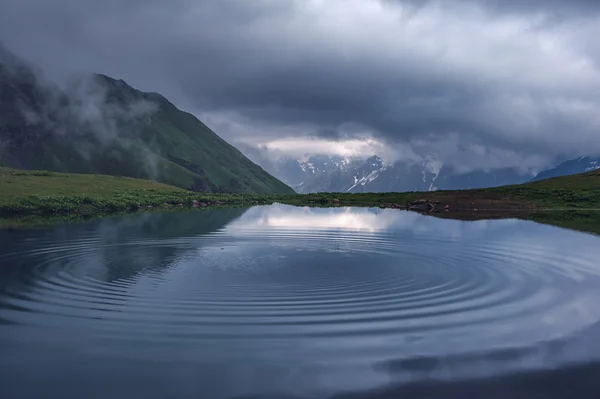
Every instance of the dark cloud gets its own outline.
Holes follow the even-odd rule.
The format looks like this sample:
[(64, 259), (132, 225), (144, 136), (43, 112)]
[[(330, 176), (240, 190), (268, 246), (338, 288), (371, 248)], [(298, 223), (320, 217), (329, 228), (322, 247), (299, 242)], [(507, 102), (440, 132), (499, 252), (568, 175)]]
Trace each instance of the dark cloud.
[(588, 15), (591, 13), (596, 13), (600, 12), (600, 4), (594, 0), (571, 0), (567, 1), (561, 0), (479, 0), (482, 5), (494, 12), (508, 12), (512, 13), (533, 12), (544, 12), (554, 16), (561, 17)]
[[(454, 0), (453, 3), (474, 3), (478, 4), (482, 7), (497, 12), (539, 12), (577, 14), (587, 13), (600, 10), (600, 4), (595, 0), (571, 0), (567, 1), (561, 0), (471, 0)], [(446, 2), (442, 0), (385, 0), (385, 1), (394, 3), (410, 3), (415, 6), (420, 6), (424, 4), (439, 3)]]
[(37, 62), (55, 76), (63, 68), (101, 72), (125, 80), (141, 89), (161, 92), (186, 109), (197, 113), (228, 139), (264, 140), (303, 135), (337, 141), (370, 135), (398, 147), (407, 145), (422, 148), (424, 141), (449, 161), (457, 162), (456, 149), (474, 145), (486, 147), (489, 154), (511, 154), (507, 162), (600, 152), (600, 47), (594, 37), (600, 37), (600, 2), (579, 0), (570, 1), (548, 0), (516, 1), (486, 0), (474, 1), (316, 0), (279, 1), (275, 0), (173, 0), (96, 1), (92, 0), (4, 0), (0, 6), (0, 38), (14, 51)]

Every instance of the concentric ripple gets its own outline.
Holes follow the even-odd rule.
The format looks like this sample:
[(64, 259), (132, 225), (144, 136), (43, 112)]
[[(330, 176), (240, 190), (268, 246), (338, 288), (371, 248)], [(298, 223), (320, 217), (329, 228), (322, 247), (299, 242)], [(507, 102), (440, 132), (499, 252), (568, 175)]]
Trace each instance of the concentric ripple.
[[(598, 264), (599, 238), (524, 222), (488, 222), (484, 225), (432, 219), (396, 211), (323, 210), (323, 218), (290, 217), (291, 210), (274, 207), (249, 212), (241, 218), (202, 235), (178, 230), (147, 232), (145, 218), (136, 229), (98, 224), (71, 228), (71, 232), (37, 234), (31, 241), (19, 236), (0, 253), (2, 280), (0, 287), (0, 342), (11, 345), (21, 341), (66, 345), (96, 356), (177, 361), (240, 359), (274, 362), (293, 359), (349, 365), (423, 356), (444, 356), (509, 347), (530, 347), (538, 342), (566, 338), (600, 321), (600, 268)], [(340, 224), (340, 215), (365, 215), (362, 226)], [(199, 226), (204, 222), (197, 212), (195, 221)], [(305, 220), (300, 226), (294, 225), (296, 219)]]

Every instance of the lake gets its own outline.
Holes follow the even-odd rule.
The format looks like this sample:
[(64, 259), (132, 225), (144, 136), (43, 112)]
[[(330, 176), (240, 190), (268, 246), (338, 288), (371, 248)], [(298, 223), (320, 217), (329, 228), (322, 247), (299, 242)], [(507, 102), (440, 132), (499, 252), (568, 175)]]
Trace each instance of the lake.
[(3, 399), (52, 397), (63, 398), (456, 398), (523, 398), (596, 397), (600, 389), (600, 237), (522, 220), (455, 221), (390, 209), (344, 208), (315, 209), (273, 205), (246, 209), (219, 209), (125, 216), (39, 229), (0, 231), (0, 395)]

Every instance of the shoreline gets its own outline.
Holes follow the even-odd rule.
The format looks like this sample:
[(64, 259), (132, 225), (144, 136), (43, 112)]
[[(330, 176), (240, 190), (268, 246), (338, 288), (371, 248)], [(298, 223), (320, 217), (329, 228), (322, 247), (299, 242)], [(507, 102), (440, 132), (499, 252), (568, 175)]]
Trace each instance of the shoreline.
[(322, 207), (365, 207), (406, 210), (429, 214), (493, 213), (503, 214), (508, 213), (531, 213), (540, 210), (555, 210), (541, 208), (524, 202), (512, 201), (503, 203), (488, 199), (470, 199), (471, 204), (467, 206), (459, 201), (414, 199), (421, 193), (352, 194), (351, 196), (337, 193), (331, 193), (326, 195), (300, 194), (286, 196), (222, 194), (178, 193), (174, 195), (139, 192), (128, 192), (110, 199), (96, 199), (88, 197), (74, 196), (41, 197), (32, 196), (0, 205), (0, 218), (6, 219), (37, 216), (41, 217), (58, 216), (76, 216), (111, 215), (121, 213), (137, 213), (157, 210), (212, 209), (222, 207), (248, 207), (278, 203), (295, 206)]
[[(367, 202), (362, 203), (354, 201), (349, 204), (340, 203), (316, 204), (304, 203), (301, 196), (295, 196), (284, 201), (279, 198), (274, 198), (269, 201), (222, 201), (202, 203), (194, 199), (190, 205), (174, 204), (164, 204), (160, 206), (154, 206), (136, 207), (124, 209), (86, 208), (84, 213), (77, 210), (69, 212), (38, 212), (14, 214), (6, 214), (0, 213), (0, 229), (13, 229), (47, 227), (64, 224), (87, 222), (107, 218), (123, 216), (130, 216), (161, 212), (196, 211), (200, 212), (224, 208), (249, 208), (256, 206), (272, 205), (276, 203), (298, 207), (337, 208), (351, 207), (389, 209), (418, 213), (425, 216), (447, 219), (469, 221), (504, 219), (512, 219), (531, 220), (559, 226), (565, 222), (587, 221), (589, 225), (584, 228), (565, 226), (573, 229), (600, 234), (600, 208), (586, 208), (582, 209), (566, 208), (534, 208), (530, 207), (510, 208), (455, 208), (451, 210), (438, 209), (434, 211), (426, 211), (410, 208), (409, 203), (406, 207), (389, 206)], [(589, 223), (589, 219), (593, 219), (593, 223)]]
[(468, 220), (514, 217), (519, 218), (529, 218), (536, 214), (553, 214), (552, 218), (564, 219), (561, 214), (576, 211), (600, 211), (600, 170), (586, 173), (555, 178), (525, 184), (479, 189), (436, 191), (428, 192), (334, 193), (288, 194), (283, 195), (242, 193), (208, 193), (194, 192), (151, 181), (118, 176), (74, 174), (42, 171), (19, 170), (0, 167), (0, 220), (22, 220), (39, 218), (49, 220), (86, 219), (159, 210), (208, 209), (222, 207), (247, 207), (279, 203), (288, 205), (314, 207), (370, 207), (408, 210), (439, 217)]
[(120, 214), (130, 214), (161, 210), (212, 209), (222, 207), (248, 207), (278, 203), (303, 207), (367, 207), (413, 211), (424, 214), (443, 216), (472, 214), (482, 216), (503, 216), (508, 214), (523, 215), (544, 212), (600, 211), (600, 206), (589, 207), (571, 203), (553, 207), (536, 204), (532, 201), (512, 196), (500, 197), (495, 193), (485, 190), (463, 190), (427, 193), (419, 192), (397, 193), (362, 193), (358, 194), (336, 193), (303, 194), (287, 195), (229, 194), (198, 193), (185, 191), (159, 192), (152, 190), (127, 190), (105, 198), (97, 198), (79, 195), (41, 196), (32, 195), (0, 203), (0, 219), (35, 217), (99, 217)]

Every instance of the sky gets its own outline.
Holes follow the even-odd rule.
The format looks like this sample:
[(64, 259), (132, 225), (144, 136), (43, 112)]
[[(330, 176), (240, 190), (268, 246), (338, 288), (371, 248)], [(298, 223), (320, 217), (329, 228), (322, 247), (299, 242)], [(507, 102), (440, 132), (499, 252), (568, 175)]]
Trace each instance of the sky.
[(181, 108), (194, 113), (229, 142), (270, 146), (297, 156), (310, 151), (358, 155), (385, 152), (386, 158), (418, 158), (428, 153), (448, 164), (471, 164), (475, 168), (489, 165), (538, 167), (563, 159), (600, 152), (600, 40), (600, 0), (457, 0), (453, 1), (381, 0), (36, 0), (3, 0), (0, 4), (0, 40), (15, 53), (36, 63), (52, 77), (66, 70), (98, 72), (122, 79), (142, 90), (160, 92)]

